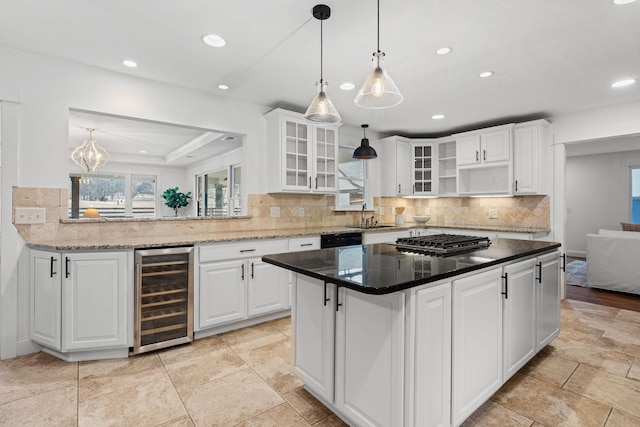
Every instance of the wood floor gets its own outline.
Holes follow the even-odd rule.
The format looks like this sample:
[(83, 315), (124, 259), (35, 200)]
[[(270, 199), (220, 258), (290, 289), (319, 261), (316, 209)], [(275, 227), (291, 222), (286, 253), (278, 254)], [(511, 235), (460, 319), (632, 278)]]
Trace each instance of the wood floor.
[[(640, 312), (640, 295), (622, 293), (578, 286), (570, 285), (566, 285), (566, 298), (568, 299), (587, 302), (602, 305)], [(582, 258), (575, 258), (567, 257), (567, 264), (573, 260), (579, 260)]]

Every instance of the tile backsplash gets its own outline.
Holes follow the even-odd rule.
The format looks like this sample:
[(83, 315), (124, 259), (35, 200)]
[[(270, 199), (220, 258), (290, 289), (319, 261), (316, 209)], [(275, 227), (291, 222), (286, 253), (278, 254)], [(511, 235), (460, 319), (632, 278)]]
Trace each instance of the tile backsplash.
[[(174, 221), (134, 220), (128, 222), (80, 220), (68, 221), (68, 190), (61, 188), (38, 188), (14, 187), (12, 199), (15, 224), (15, 207), (42, 207), (46, 209), (45, 223), (32, 225), (14, 225), (26, 241), (31, 237), (41, 239), (75, 239), (89, 232), (114, 238), (120, 235), (162, 235), (168, 233), (178, 233), (183, 234), (293, 228), (346, 227), (360, 225), (361, 211), (334, 211), (334, 195), (254, 194), (248, 196), (247, 217), (206, 221), (199, 219)], [(380, 224), (394, 224), (396, 207), (404, 207), (404, 225), (412, 225), (412, 215), (430, 215), (429, 225), (497, 226), (524, 228), (550, 228), (550, 209), (548, 196), (520, 196), (514, 197), (470, 198), (462, 197), (419, 199), (395, 198), (374, 198), (374, 208), (365, 212), (368, 217), (373, 215)], [(271, 213), (280, 213), (275, 218)]]

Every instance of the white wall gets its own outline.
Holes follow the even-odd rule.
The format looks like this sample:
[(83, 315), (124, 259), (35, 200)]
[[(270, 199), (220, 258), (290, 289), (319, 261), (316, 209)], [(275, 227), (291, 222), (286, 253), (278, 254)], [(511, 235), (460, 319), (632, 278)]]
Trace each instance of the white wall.
[(634, 163), (640, 165), (640, 151), (633, 151), (568, 157), (566, 163), (566, 206), (567, 210), (566, 243), (566, 252), (573, 256), (586, 256), (586, 233), (596, 233), (600, 228), (613, 229), (620, 229), (620, 222), (629, 222), (630, 216), (630, 179), (629, 166)]

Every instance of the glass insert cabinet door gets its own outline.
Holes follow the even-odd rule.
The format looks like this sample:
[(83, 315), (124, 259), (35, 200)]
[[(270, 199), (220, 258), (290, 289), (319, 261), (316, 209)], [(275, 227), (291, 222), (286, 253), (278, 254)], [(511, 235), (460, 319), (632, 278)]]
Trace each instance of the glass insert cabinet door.
[(413, 144), (413, 191), (415, 194), (428, 193), (432, 193), (432, 178), (433, 144)]
[(311, 183), (311, 176), (309, 168), (309, 150), (308, 127), (306, 124), (293, 121), (286, 121), (285, 126), (286, 137), (285, 168), (285, 185), (289, 188), (298, 188), (305, 189), (310, 187)]
[(314, 189), (324, 191), (330, 191), (336, 189), (336, 160), (337, 144), (336, 131), (331, 129), (316, 127), (316, 139), (315, 143), (316, 151), (316, 170), (315, 185)]

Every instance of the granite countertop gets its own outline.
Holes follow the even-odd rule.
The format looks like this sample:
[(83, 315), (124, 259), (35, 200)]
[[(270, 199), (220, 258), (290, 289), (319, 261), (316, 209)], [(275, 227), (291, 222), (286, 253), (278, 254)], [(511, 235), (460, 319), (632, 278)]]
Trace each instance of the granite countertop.
[[(445, 225), (431, 224), (427, 225), (413, 224), (407, 224), (400, 226), (381, 224), (377, 227), (367, 228), (338, 226), (332, 227), (294, 228), (252, 230), (208, 233), (181, 233), (162, 235), (132, 235), (127, 237), (114, 239), (103, 236), (85, 236), (81, 239), (64, 239), (52, 240), (45, 238), (35, 238), (26, 242), (27, 246), (34, 249), (66, 251), (75, 250), (112, 250), (153, 248), (191, 245), (261, 239), (305, 237), (336, 233), (359, 231), (370, 233), (377, 233), (399, 231), (423, 228), (451, 228), (524, 233), (549, 233), (548, 229), (478, 226), (462, 225)], [(103, 218), (89, 221), (104, 222)]]
[(392, 244), (359, 245), (263, 256), (262, 261), (324, 281), (368, 294), (386, 294), (485, 268), (521, 258), (552, 251), (560, 247), (560, 243), (506, 239), (494, 239), (488, 248), (447, 256), (431, 256), (400, 251)]

